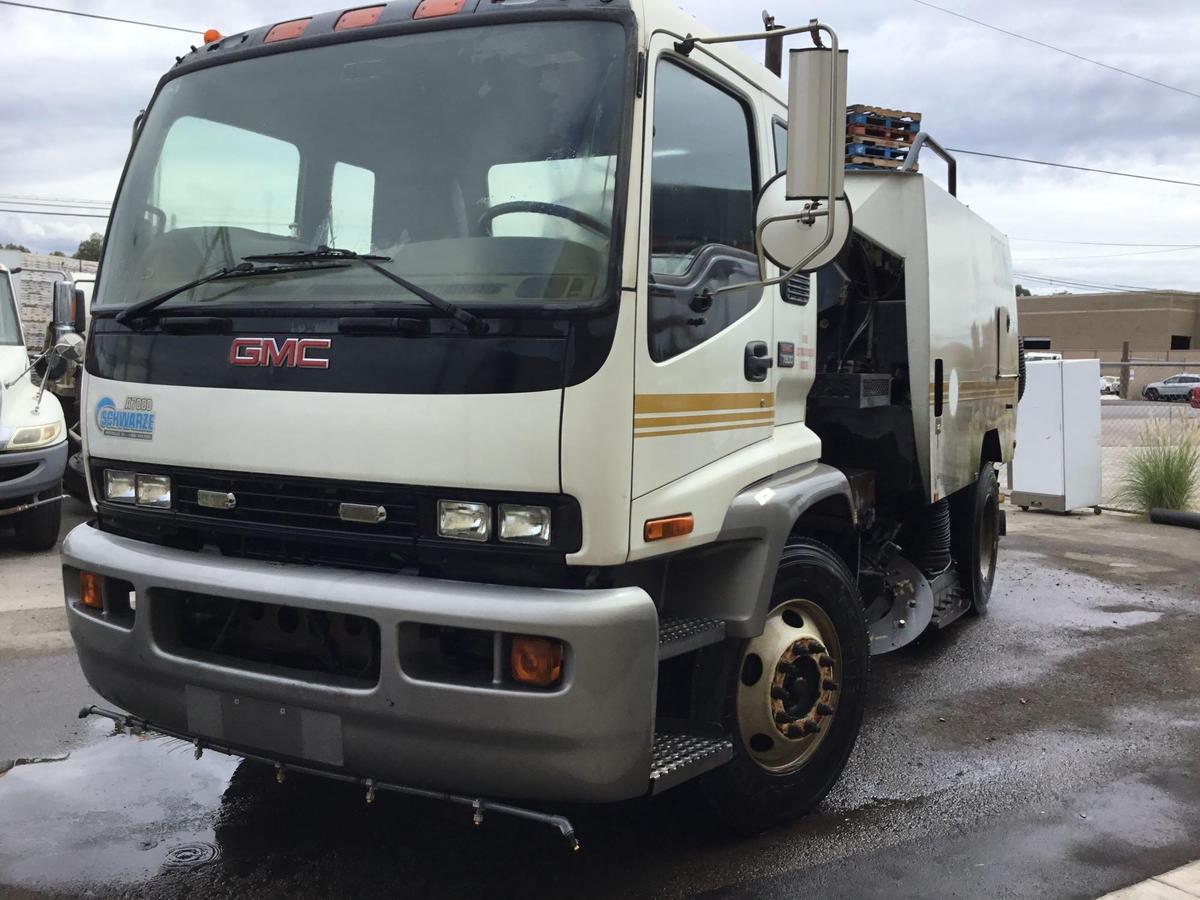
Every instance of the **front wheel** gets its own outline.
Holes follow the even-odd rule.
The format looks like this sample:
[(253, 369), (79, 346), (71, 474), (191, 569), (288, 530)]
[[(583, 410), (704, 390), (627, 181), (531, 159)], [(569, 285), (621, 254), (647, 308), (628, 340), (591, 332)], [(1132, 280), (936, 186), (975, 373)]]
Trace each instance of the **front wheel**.
[(733, 735), (734, 756), (730, 763), (704, 776), (699, 783), (706, 798), (722, 819), (739, 831), (753, 833), (810, 811), (825, 797), (841, 773), (858, 736), (862, 719), (869, 666), (869, 635), (858, 587), (844, 562), (829, 548), (814, 541), (798, 540), (787, 545), (779, 565), (769, 613), (761, 635), (747, 641), (731, 640), (702, 652), (698, 660), (693, 695), (693, 715), (699, 721), (720, 722), (725, 733)]
[(1155, 389), (1151, 388), (1146, 391), (1145, 398), (1150, 401), (1155, 401), (1159, 400), (1159, 392)]
[[(56, 501), (42, 504), (18, 515), (15, 524), (15, 536), (18, 547), (30, 551), (44, 551), (53, 548), (57, 542), (60, 533), (62, 501)], [(48, 492), (41, 499), (60, 495), (59, 490)]]
[(994, 464), (985, 463), (974, 486), (963, 489), (954, 499), (952, 510), (953, 531), (952, 550), (961, 581), (970, 595), (974, 611), (979, 614), (985, 613), (990, 600), (997, 567), (1000, 530), (999, 483)]

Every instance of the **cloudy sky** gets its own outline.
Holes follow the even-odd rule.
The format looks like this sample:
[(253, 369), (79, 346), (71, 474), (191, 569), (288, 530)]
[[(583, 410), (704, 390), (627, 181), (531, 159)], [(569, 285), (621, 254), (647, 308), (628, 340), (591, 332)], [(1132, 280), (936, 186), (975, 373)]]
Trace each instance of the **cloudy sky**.
[[(849, 12), (843, 0), (681, 0), (680, 5), (721, 32), (753, 30), (762, 4), (790, 25), (818, 17), (834, 26), (851, 52), (850, 101), (923, 111), (926, 129), (947, 146), (1200, 182), (1200, 2), (1189, 0), (1026, 0), (936, 0), (939, 5), (1191, 92), (1170, 91), (986, 29), (909, 0), (859, 0)], [(19, 198), (111, 201), (127, 149), (131, 122), (163, 72), (193, 39), (180, 33), (91, 20), (0, 5), (0, 209), (34, 208)], [(960, 158), (959, 197), (1011, 236), (1016, 272), (1079, 282), (1200, 290), (1200, 248), (1169, 251), (1166, 245), (1200, 245), (1200, 189), (1038, 167), (966, 156)], [(46, 5), (201, 29), (215, 27), (226, 34), (335, 7), (317, 0), (45, 0)], [(102, 220), (0, 212), (0, 244), (11, 240), (42, 250), (73, 250), (80, 239), (103, 226)], [(1037, 293), (1055, 288), (1025, 279)], [(941, 177), (934, 159), (922, 168)]]

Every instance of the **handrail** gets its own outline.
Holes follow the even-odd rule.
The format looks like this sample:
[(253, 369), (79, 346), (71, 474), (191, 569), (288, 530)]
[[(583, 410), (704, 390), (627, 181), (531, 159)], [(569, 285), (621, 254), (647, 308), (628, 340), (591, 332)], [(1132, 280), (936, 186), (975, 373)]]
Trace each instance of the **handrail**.
[(904, 161), (897, 170), (901, 172), (913, 171), (916, 167), (921, 150), (927, 145), (942, 159), (947, 163), (949, 193), (953, 196), (957, 196), (957, 160), (927, 132), (922, 131), (918, 133), (916, 138)]

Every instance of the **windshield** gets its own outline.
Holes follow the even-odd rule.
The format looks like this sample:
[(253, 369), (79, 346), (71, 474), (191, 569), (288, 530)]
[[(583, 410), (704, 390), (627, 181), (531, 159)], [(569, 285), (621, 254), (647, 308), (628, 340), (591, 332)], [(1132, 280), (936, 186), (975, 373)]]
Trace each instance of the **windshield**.
[[(615, 248), (612, 236), (625, 78), (625, 33), (615, 22), (560, 21), (452, 29), (332, 45), (221, 65), (180, 77), (164, 86), (146, 121), (127, 173), (108, 238), (96, 308), (118, 308), (170, 290), (251, 255), (334, 247), (391, 257), (386, 268), (457, 304), (582, 304), (606, 295)], [(418, 299), (362, 265), (347, 269), (219, 282), (183, 293), (165, 305), (325, 305), (393, 301), (422, 307)]]
[(0, 345), (23, 345), (20, 324), (15, 304), (15, 299), (11, 287), (9, 276), (5, 274), (0, 274)]

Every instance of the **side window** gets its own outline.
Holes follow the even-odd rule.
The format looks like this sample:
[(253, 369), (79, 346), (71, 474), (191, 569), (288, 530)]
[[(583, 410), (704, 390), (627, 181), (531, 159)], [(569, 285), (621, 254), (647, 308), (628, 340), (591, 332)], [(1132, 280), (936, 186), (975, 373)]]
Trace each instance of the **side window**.
[(773, 124), (773, 132), (776, 162), (776, 172), (781, 173), (786, 170), (788, 161), (787, 155), (789, 146), (787, 124), (777, 118)]
[(293, 235), (300, 168), (299, 153), (295, 145), (263, 134), (196, 117), (182, 117), (172, 125), (165, 140), (155, 178), (155, 205), (165, 211), (164, 231), (183, 228), (232, 225), (271, 235)]
[(375, 202), (375, 174), (368, 169), (340, 162), (334, 166), (328, 227), (328, 245), (368, 254), (374, 248), (372, 243)]
[(756, 172), (752, 114), (746, 104), (730, 92), (681, 65), (663, 59), (657, 66), (651, 172), (650, 260), (651, 286), (648, 330), (651, 357), (657, 361), (667, 360), (711, 338), (754, 308), (762, 297), (762, 289), (727, 293), (707, 307), (695, 300), (704, 289), (757, 280), (754, 209), (756, 198)]

